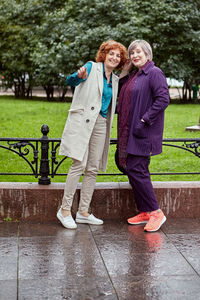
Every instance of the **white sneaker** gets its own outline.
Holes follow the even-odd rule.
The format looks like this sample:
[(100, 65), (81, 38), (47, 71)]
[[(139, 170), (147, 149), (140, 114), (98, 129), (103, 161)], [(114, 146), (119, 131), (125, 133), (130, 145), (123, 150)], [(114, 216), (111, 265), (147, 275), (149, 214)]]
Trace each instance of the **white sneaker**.
[(103, 220), (97, 218), (92, 214), (89, 215), (89, 217), (85, 217), (83, 216), (78, 212), (77, 211), (76, 218), (76, 222), (79, 223), (89, 224), (96, 225), (101, 225), (103, 224)]
[(74, 220), (72, 216), (71, 215), (66, 217), (63, 216), (61, 212), (61, 207), (57, 213), (57, 217), (64, 227), (70, 229), (76, 229), (77, 227), (77, 225)]

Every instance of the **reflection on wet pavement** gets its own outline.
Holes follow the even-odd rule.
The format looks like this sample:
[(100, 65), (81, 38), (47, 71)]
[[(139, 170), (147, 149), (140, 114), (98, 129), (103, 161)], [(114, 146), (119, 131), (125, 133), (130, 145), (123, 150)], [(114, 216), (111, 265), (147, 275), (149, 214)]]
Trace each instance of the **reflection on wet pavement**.
[(20, 300), (25, 299), (32, 300), (37, 299), (61, 299), (84, 300), (101, 299), (148, 300), (157, 299), (161, 300), (186, 299), (199, 299), (200, 291), (200, 219), (171, 219), (165, 223), (160, 231), (153, 233), (144, 232), (143, 226), (132, 226), (120, 221), (108, 221), (102, 226), (91, 226), (79, 224), (77, 230), (66, 230), (58, 224), (28, 224), (0, 223), (0, 299), (5, 300), (16, 299)]

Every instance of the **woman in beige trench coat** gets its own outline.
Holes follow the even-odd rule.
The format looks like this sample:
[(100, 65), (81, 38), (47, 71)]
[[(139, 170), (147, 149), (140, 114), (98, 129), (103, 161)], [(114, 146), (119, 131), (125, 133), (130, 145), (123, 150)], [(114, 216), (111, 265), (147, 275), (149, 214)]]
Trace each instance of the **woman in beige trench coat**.
[[(82, 223), (100, 225), (104, 222), (88, 212), (96, 181), (96, 177), (99, 170), (105, 171), (107, 163), (111, 128), (115, 110), (118, 87), (118, 78), (113, 72), (114, 69), (122, 67), (126, 61), (127, 57), (127, 53), (126, 49), (122, 44), (113, 40), (109, 40), (102, 43), (96, 55), (96, 62), (88, 62), (76, 72), (66, 78), (66, 83), (72, 86), (76, 86), (72, 103), (62, 137), (59, 154), (72, 158), (73, 162), (68, 174), (66, 181), (62, 205), (56, 215), (64, 227), (71, 229), (77, 228), (77, 223)], [(80, 177), (84, 171), (84, 174), (81, 191), (78, 211), (76, 214), (76, 220), (74, 220), (71, 214), (71, 210), (73, 199)]]

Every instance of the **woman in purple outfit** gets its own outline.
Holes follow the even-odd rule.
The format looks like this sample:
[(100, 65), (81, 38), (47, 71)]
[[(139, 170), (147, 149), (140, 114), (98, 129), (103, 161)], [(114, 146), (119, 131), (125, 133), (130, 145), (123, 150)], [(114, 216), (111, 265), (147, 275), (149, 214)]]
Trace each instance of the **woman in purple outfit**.
[[(130, 45), (128, 49), (129, 59), (125, 65), (120, 76), (120, 90), (118, 108), (118, 143), (117, 145), (119, 166), (124, 169), (128, 177), (133, 190), (139, 214), (127, 220), (129, 224), (147, 224), (144, 228), (145, 231), (153, 232), (158, 230), (167, 219), (159, 207), (152, 184), (149, 171), (150, 156), (162, 153), (162, 143), (164, 124), (164, 111), (169, 103), (169, 94), (167, 82), (162, 70), (155, 66), (152, 60), (152, 50), (150, 44), (143, 40), (135, 40)], [(134, 66), (137, 70), (132, 71)]]

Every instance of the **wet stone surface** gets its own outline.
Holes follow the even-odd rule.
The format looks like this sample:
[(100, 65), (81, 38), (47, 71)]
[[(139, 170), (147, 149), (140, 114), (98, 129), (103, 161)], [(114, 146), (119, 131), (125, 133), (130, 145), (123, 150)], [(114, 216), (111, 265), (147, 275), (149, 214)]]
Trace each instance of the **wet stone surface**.
[(113, 300), (158, 300), (179, 299), (184, 300), (199, 299), (200, 291), (200, 219), (168, 219), (160, 231), (153, 233), (145, 233), (142, 226), (131, 226), (122, 221), (106, 221), (103, 226), (91, 226), (79, 224), (77, 230), (67, 230), (59, 224), (32, 224), (0, 223), (0, 299), (4, 300), (41, 300), (46, 299), (55, 300), (59, 299), (82, 300), (104, 299)]

